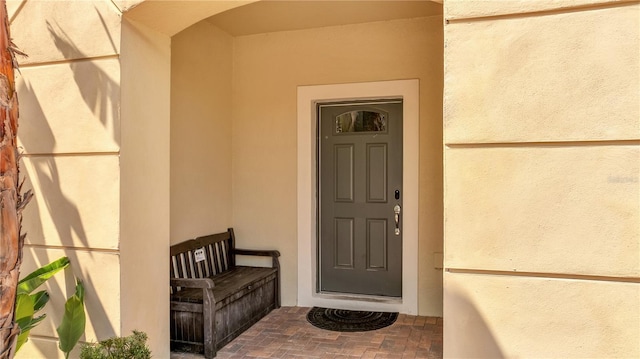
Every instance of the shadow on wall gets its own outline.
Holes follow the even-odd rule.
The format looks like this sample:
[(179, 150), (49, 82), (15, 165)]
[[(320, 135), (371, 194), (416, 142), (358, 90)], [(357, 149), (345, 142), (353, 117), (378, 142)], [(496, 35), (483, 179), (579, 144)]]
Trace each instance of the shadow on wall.
[[(24, 78), (18, 84), (18, 88), (21, 111), (20, 122), (29, 122), (28, 127), (35, 129), (32, 136), (21, 136), (20, 141), (25, 150), (30, 167), (26, 168), (24, 159), (21, 167), (25, 179), (25, 188), (38, 187), (34, 198), (24, 211), (25, 227), (29, 232), (25, 244), (25, 264), (21, 272), (27, 273), (62, 256), (68, 256), (72, 264), (65, 272), (64, 281), (48, 281), (46, 285), (53, 301), (47, 307), (48, 317), (40, 328), (34, 329), (34, 333), (46, 336), (55, 335), (54, 328), (60, 323), (64, 309), (64, 301), (75, 292), (74, 276), (83, 281), (86, 289), (85, 303), (88, 321), (93, 325), (97, 339), (103, 339), (117, 334), (97, 289), (94, 278), (81, 265), (82, 260), (86, 266), (87, 258), (96, 259), (91, 251), (78, 252), (77, 247), (90, 248), (90, 241), (80, 212), (73, 199), (66, 194), (62, 185), (58, 157), (50, 155), (56, 151), (56, 139), (48, 119), (47, 108), (43, 108), (33, 84)], [(85, 104), (105, 128), (109, 127), (109, 117), (114, 118), (112, 138), (119, 144), (119, 104), (112, 100), (120, 93), (119, 84), (111, 79), (108, 74), (90, 61), (71, 61), (67, 63), (54, 64), (50, 66), (69, 66), (74, 75), (74, 80)], [(56, 26), (57, 30), (47, 21), (49, 32), (60, 52), (67, 58), (72, 54), (77, 57), (78, 51), (63, 30)], [(40, 244), (47, 242), (42, 213), (47, 213), (58, 234), (60, 245), (59, 249), (44, 250)], [(35, 346), (44, 354), (48, 352), (38, 346), (38, 341)], [(100, 193), (101, 188), (95, 188), (96, 193)], [(109, 217), (108, 221), (118, 220)], [(73, 112), (65, 115), (73, 116)]]
[[(25, 176), (25, 188), (33, 188), (35, 183), (41, 191), (35, 191), (34, 198), (25, 210), (24, 219), (28, 232), (25, 245), (25, 258), (31, 257), (35, 267), (30, 268), (24, 267), (20, 272), (27, 273), (64, 255), (70, 258), (71, 265), (65, 272), (65, 288), (61, 288), (58, 281), (47, 281), (47, 289), (54, 301), (59, 301), (59, 306), (63, 306), (65, 300), (75, 292), (74, 276), (83, 281), (86, 289), (85, 303), (89, 322), (101, 324), (95, 327), (96, 334), (100, 339), (116, 335), (115, 329), (111, 323), (97, 293), (91, 276), (87, 273), (81, 273), (80, 259), (77, 251), (72, 248), (78, 247), (73, 238), (77, 238), (84, 247), (90, 246), (78, 207), (63, 193), (58, 168), (54, 157), (47, 155), (43, 156), (39, 155), (31, 156), (27, 155), (32, 166), (31, 171), (25, 171), (24, 160), (21, 167)], [(28, 152), (30, 141), (37, 140), (39, 149), (46, 143), (52, 154), (55, 144), (55, 140), (44, 111), (32, 87), (27, 82), (21, 82), (19, 88), (21, 104), (28, 104), (28, 109), (21, 117), (21, 121), (31, 121), (33, 126), (39, 129), (37, 139), (24, 138), (21, 143)], [(61, 245), (70, 249), (61, 249), (60, 256), (30, 245), (34, 242), (44, 243), (46, 239), (40, 213), (50, 213), (50, 218), (56, 228)], [(47, 308), (48, 320), (54, 328), (62, 321), (63, 308), (49, 304)], [(40, 210), (41, 205), (47, 206), (45, 211)], [(34, 334), (39, 333), (36, 327)]]
[(445, 320), (443, 337), (444, 343), (444, 358), (476, 358), (497, 359), (505, 357), (494, 336), (482, 315), (477, 309), (467, 294), (461, 292), (454, 289), (444, 288), (444, 306), (445, 304), (444, 316)]
[[(96, 327), (96, 335), (102, 338), (112, 336), (116, 334), (107, 314), (101, 303), (92, 279), (88, 273), (81, 273), (80, 259), (76, 250), (64, 250), (57, 256), (36, 247), (29, 249), (31, 241), (45, 242), (46, 235), (43, 230), (40, 206), (44, 204), (57, 231), (62, 246), (71, 248), (79, 246), (73, 241), (76, 237), (85, 247), (89, 246), (85, 229), (79, 212), (76, 206), (64, 193), (61, 186), (58, 169), (55, 160), (52, 156), (28, 156), (33, 169), (28, 173), (25, 186), (33, 188), (34, 183), (45, 193), (37, 193), (33, 200), (25, 210), (25, 221), (28, 226), (29, 232), (26, 238), (26, 257), (31, 256), (35, 265), (44, 265), (64, 255), (68, 256), (72, 264), (65, 274), (66, 288), (61, 288), (57, 281), (47, 281), (47, 287), (52, 297), (64, 304), (64, 299), (72, 295), (75, 290), (72, 273), (84, 282), (86, 290), (86, 307), (89, 320), (94, 323), (101, 323), (101, 328)], [(41, 149), (44, 142), (53, 150), (55, 142), (52, 132), (46, 120), (46, 116), (33, 90), (29, 84), (23, 84), (19, 90), (21, 96), (21, 102), (29, 105), (29, 110), (22, 116), (21, 121), (33, 121), (39, 130), (38, 142)], [(48, 306), (48, 316), (54, 327), (60, 323), (63, 310), (52, 306)], [(22, 141), (24, 147), (28, 150), (30, 142), (28, 138)], [(24, 268), (22, 272), (27, 273), (36, 268), (28, 269)]]
[[(60, 184), (59, 171), (53, 156), (47, 155), (54, 152), (56, 141), (44, 111), (33, 88), (28, 82), (24, 81), (19, 84), (18, 89), (20, 93), (21, 115), (20, 120), (24, 122), (28, 121), (30, 126), (38, 129), (37, 136), (31, 136), (21, 137), (21, 142), (33, 167), (33, 173), (27, 173), (26, 185), (33, 188), (34, 183), (45, 193), (35, 193), (34, 201), (29, 204), (26, 215), (28, 219), (30, 232), (27, 238), (27, 244), (30, 236), (36, 236), (44, 239), (45, 235), (42, 225), (42, 221), (38, 207), (44, 202), (58, 233), (62, 245), (68, 247), (77, 247), (73, 240), (74, 236), (79, 239), (83, 246), (88, 247), (89, 244), (79, 211), (69, 198), (64, 194)], [(33, 141), (37, 142), (37, 148), (41, 150), (46, 147), (46, 151), (41, 154), (30, 155), (30, 150)], [(35, 224), (40, 224), (36, 229)]]
[[(120, 86), (108, 76), (108, 74), (97, 66), (91, 61), (82, 61), (82, 66), (77, 62), (69, 62), (68, 65), (71, 69), (74, 75), (74, 79), (78, 87), (79, 92), (88, 108), (99, 118), (103, 126), (108, 127), (107, 118), (119, 119), (119, 104), (112, 99), (116, 99), (120, 92)], [(46, 21), (48, 31), (54, 42), (56, 47), (65, 58), (70, 58), (72, 55), (80, 58), (86, 58), (87, 56), (81, 52), (61, 27), (57, 24), (53, 25), (48, 21)], [(106, 27), (103, 17), (98, 13), (115, 54), (117, 52), (117, 48)], [(113, 138), (116, 143), (120, 144), (118, 121), (114, 121)]]

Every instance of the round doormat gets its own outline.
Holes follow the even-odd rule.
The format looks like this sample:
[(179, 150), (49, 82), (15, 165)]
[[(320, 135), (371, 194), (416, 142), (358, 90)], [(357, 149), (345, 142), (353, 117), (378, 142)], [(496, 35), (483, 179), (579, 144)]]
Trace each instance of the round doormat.
[(350, 332), (369, 331), (384, 328), (394, 323), (398, 317), (398, 313), (363, 311), (356, 311), (322, 308), (318, 307), (314, 307), (307, 313), (307, 320), (313, 325), (319, 328), (329, 330), (343, 332)]

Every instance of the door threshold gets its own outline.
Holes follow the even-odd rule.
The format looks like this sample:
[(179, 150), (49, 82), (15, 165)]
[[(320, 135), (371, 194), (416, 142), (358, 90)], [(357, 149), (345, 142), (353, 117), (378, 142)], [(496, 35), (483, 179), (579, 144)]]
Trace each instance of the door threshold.
[(356, 301), (376, 303), (397, 304), (402, 304), (402, 297), (396, 297), (380, 296), (360, 294), (348, 293), (326, 292), (319, 292), (314, 296), (326, 299), (331, 299), (352, 301)]

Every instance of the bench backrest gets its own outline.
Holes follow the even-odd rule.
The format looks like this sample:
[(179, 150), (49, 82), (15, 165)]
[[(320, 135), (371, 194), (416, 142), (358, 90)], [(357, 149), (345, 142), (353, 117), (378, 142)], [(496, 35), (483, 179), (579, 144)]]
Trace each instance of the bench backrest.
[[(235, 267), (235, 240), (233, 230), (231, 228), (226, 232), (209, 235), (190, 240), (174, 245), (170, 247), (170, 278), (204, 278), (214, 276)], [(203, 248), (204, 260), (198, 262), (195, 254)]]

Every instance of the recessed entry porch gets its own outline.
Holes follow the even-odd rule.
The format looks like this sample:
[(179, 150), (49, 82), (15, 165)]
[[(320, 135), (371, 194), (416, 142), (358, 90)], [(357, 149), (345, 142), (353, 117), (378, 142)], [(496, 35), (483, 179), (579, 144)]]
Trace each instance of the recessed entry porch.
[[(403, 278), (411, 292), (392, 303), (398, 311), (411, 315), (442, 316), (442, 270), (443, 226), (442, 189), (442, 118), (443, 48), (442, 5), (428, 1), (398, 1), (296, 2), (260, 1), (223, 12), (223, 2), (183, 2), (175, 11), (165, 2), (148, 1), (126, 12), (125, 20), (131, 20), (131, 32), (142, 38), (150, 36), (145, 26), (171, 35), (170, 72), (170, 122), (165, 130), (157, 120), (141, 124), (169, 136), (168, 154), (170, 221), (169, 244), (234, 227), (241, 247), (276, 248), (281, 252), (282, 306), (297, 306), (301, 304), (300, 285), (314, 269), (312, 261), (305, 263), (301, 256), (299, 215), (313, 216), (299, 204), (300, 189), (298, 89), (307, 86), (379, 83), (413, 80), (418, 86), (413, 99), (416, 110), (414, 126), (409, 133), (417, 138), (406, 158), (412, 158), (414, 193), (404, 201), (414, 201), (413, 220), (404, 219), (404, 226), (415, 228), (409, 239), (413, 265)], [(378, 310), (390, 309), (382, 300), (342, 297), (337, 306), (369, 305)], [(135, 47), (129, 46), (123, 50), (123, 61), (142, 61), (135, 54)], [(394, 96), (382, 93), (352, 94), (350, 98)], [(142, 108), (155, 103), (152, 98), (135, 102)], [(305, 295), (314, 298), (316, 289), (312, 283)], [(304, 243), (312, 249), (313, 237), (307, 236)], [(184, 19), (189, 17), (199, 21), (187, 24)], [(305, 257), (313, 259), (314, 253), (308, 252)], [(127, 111), (123, 111), (123, 122), (128, 117)], [(177, 10), (186, 16), (174, 16)], [(306, 123), (314, 130), (315, 123)], [(140, 160), (149, 160), (141, 153)], [(144, 69), (151, 75), (153, 68)]]
[[(171, 76), (171, 243), (203, 234), (222, 231), (229, 226), (235, 227), (242, 246), (278, 248), (282, 254), (282, 305), (332, 304), (347, 309), (366, 308), (436, 316), (442, 315), (442, 274), (440, 261), (442, 249), (442, 6), (436, 2), (260, 2), (230, 10), (196, 23), (172, 37)], [(354, 296), (348, 294), (318, 295), (316, 281), (316, 184), (316, 129), (315, 104), (319, 101), (399, 98), (404, 99), (405, 115), (404, 179), (410, 183), (404, 196), (403, 227), (403, 296), (391, 299)]]

